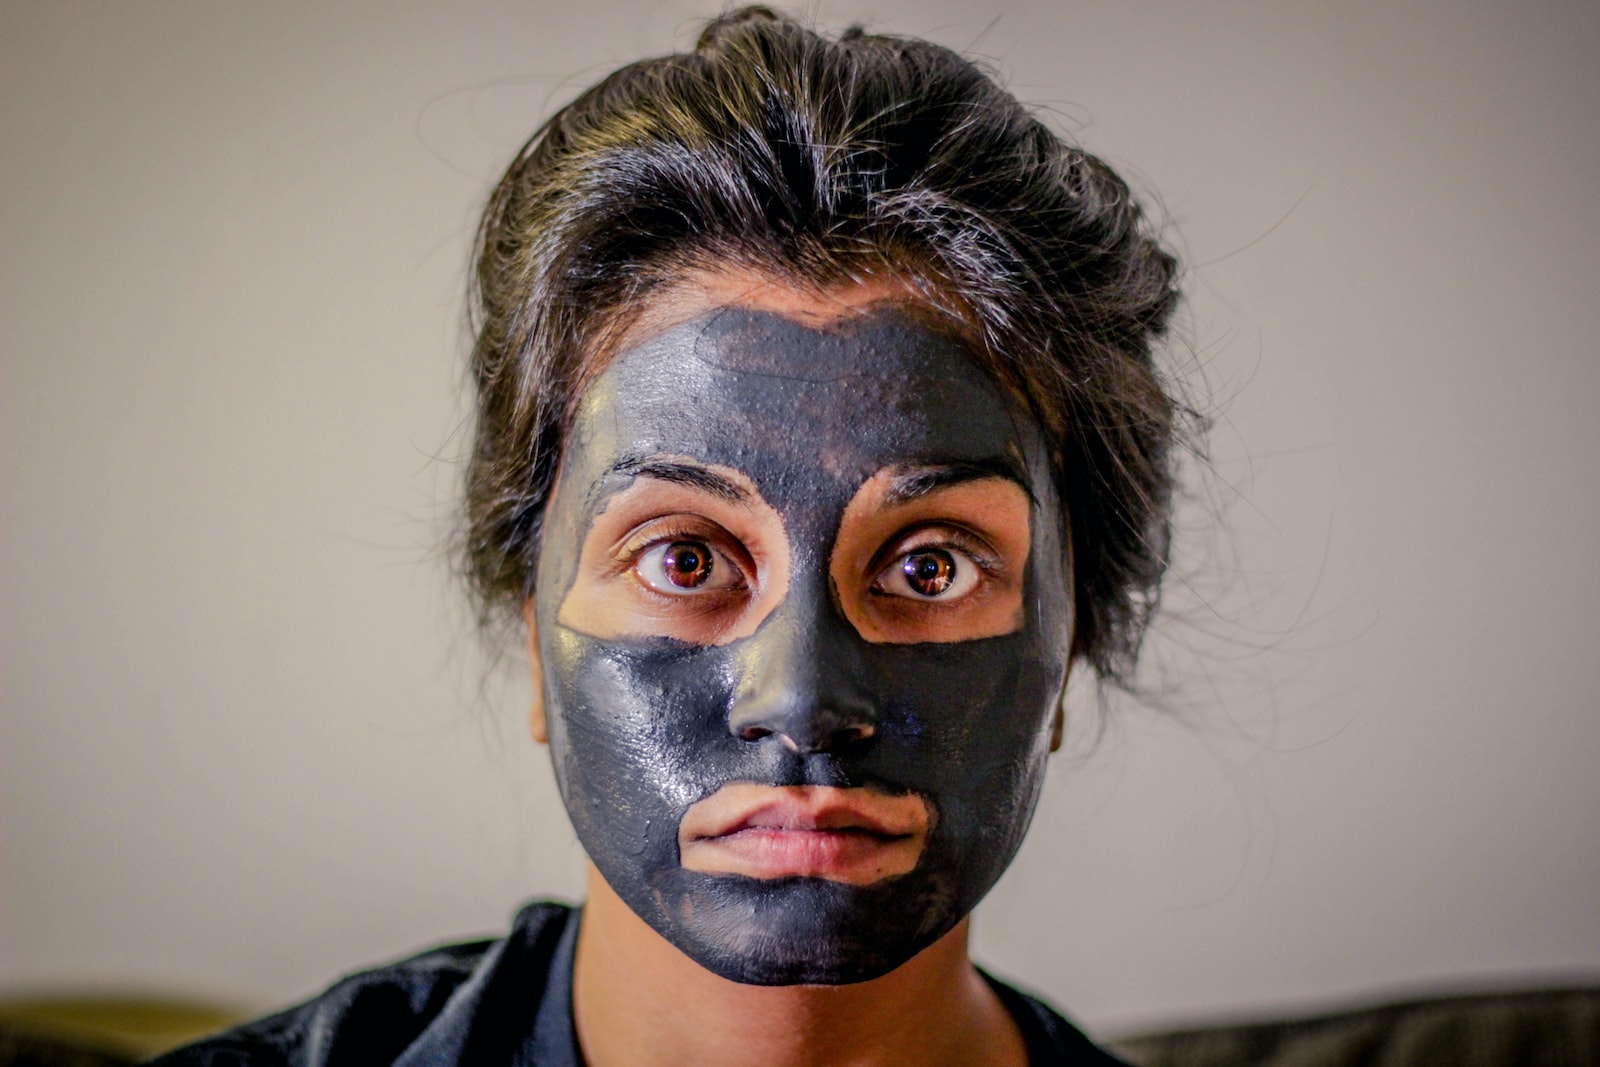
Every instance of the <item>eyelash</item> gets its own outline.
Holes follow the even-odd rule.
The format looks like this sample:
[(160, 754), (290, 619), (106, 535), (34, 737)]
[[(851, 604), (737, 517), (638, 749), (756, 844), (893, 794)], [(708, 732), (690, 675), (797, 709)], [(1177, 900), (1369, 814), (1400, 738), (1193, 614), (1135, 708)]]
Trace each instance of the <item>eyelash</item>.
[[(679, 523), (663, 526), (648, 524), (625, 540), (615, 555), (618, 574), (630, 574), (648, 595), (676, 601), (744, 592), (753, 584), (748, 570), (725, 545), (729, 535), (711, 530), (701, 523)], [(983, 540), (958, 528), (938, 525), (912, 530), (891, 541), (892, 549), (880, 552), (871, 568), (868, 595), (907, 602), (908, 606), (952, 603), (970, 597), (983, 580), (1000, 575), (1002, 562)], [(639, 569), (653, 553), (681, 542), (703, 546), (710, 553), (713, 569), (720, 564), (731, 573), (730, 584), (702, 589), (683, 587), (681, 592), (664, 589), (652, 584)], [(893, 592), (883, 587), (886, 580), (893, 580), (893, 571), (917, 554), (937, 553), (954, 554), (957, 572), (952, 584), (963, 581), (963, 563), (974, 570), (973, 587), (950, 597), (943, 591), (933, 595)]]
[[(617, 573), (631, 575), (648, 594), (670, 600), (681, 600), (718, 594), (736, 593), (748, 589), (751, 583), (747, 569), (721, 544), (728, 535), (709, 530), (700, 524), (680, 523), (664, 526), (649, 524), (624, 541), (616, 555)], [(703, 546), (710, 553), (712, 574), (719, 563), (733, 573), (730, 585), (703, 589), (684, 588), (682, 592), (674, 592), (654, 586), (641, 572), (640, 567), (655, 552), (681, 542)]]
[[(873, 577), (868, 589), (869, 595), (908, 601), (912, 604), (950, 603), (970, 597), (976, 590), (977, 584), (1000, 573), (1002, 561), (976, 537), (949, 527), (931, 527), (916, 531), (893, 542), (895, 548), (880, 554), (871, 570)], [(955, 554), (958, 571), (962, 560), (977, 572), (973, 577), (973, 587), (953, 596), (945, 596), (943, 591), (934, 595), (909, 595), (893, 592), (883, 587), (885, 580), (891, 578), (897, 566), (902, 568), (911, 557), (935, 552)], [(943, 535), (925, 540), (916, 540), (917, 533), (936, 533)], [(910, 576), (906, 575), (902, 580), (910, 583)], [(960, 580), (959, 572), (951, 584)]]

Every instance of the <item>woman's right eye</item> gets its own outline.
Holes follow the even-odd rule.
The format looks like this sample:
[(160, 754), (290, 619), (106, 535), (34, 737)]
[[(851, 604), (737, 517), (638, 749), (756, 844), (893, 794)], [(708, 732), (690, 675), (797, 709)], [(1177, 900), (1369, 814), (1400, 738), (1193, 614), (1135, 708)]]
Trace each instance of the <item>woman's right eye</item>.
[(703, 541), (681, 539), (661, 542), (647, 548), (638, 556), (633, 569), (640, 581), (656, 592), (674, 596), (690, 596), (738, 588), (745, 583), (738, 567)]

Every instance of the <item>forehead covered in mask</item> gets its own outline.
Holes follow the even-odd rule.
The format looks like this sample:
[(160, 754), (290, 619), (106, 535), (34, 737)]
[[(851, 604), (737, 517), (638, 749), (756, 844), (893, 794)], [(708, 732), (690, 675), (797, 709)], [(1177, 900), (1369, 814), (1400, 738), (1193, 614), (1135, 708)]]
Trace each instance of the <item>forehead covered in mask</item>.
[[(1039, 436), (956, 340), (904, 312), (880, 309), (817, 328), (768, 312), (727, 307), (657, 335), (620, 354), (587, 391), (575, 418), (539, 559), (536, 615), (556, 776), (580, 839), (611, 887), (649, 924), (703, 965), (734, 980), (765, 983), (858, 981), (894, 968), (954, 926), (1000, 876), (1021, 841), (1037, 797), (1071, 639), (1070, 595), (1059, 509)], [(585, 539), (607, 504), (661, 458), (737, 473), (780, 521), (788, 568), (781, 596), (750, 632), (717, 642), (597, 631), (561, 610), (577, 579)], [(929, 643), (869, 640), (847, 617), (829, 567), (847, 510), (869, 479), (887, 470), (958, 480), (1004, 478), (1027, 493), (1031, 536), (1015, 624), (980, 638)], [(856, 790), (924, 800), (928, 833), (912, 870), (859, 886), (816, 877), (760, 878), (686, 870), (680, 863), (678, 829), (689, 807), (733, 783)]]
[[(585, 494), (584, 506), (551, 514), (574, 524), (548, 528), (547, 540), (572, 544), (608, 494), (628, 485), (632, 466), (653, 456), (685, 456), (744, 472), (787, 521), (837, 522), (845, 504), (867, 478), (883, 468), (980, 463), (1039, 492), (1050, 488), (1041, 448), (1031, 424), (1016, 421), (1000, 391), (957, 341), (901, 311), (881, 311), (817, 329), (770, 312), (723, 309), (667, 331), (620, 355), (585, 393), (564, 458), (561, 483)], [(541, 572), (541, 587), (566, 589), (571, 574)], [(818, 546), (814, 539), (792, 537), (796, 551)], [(562, 555), (541, 558), (561, 569)]]

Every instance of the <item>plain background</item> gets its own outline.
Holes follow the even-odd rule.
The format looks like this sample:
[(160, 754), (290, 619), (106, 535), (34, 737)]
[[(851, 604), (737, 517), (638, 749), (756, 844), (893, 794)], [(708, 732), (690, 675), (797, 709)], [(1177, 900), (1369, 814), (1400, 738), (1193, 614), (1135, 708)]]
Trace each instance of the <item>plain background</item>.
[[(488, 663), (443, 550), (464, 448), (462, 295), (474, 216), (500, 168), (548, 111), (621, 62), (687, 45), (707, 6), (693, 3), (7, 3), (3, 7), (4, 382), (3, 734), (0, 738), (0, 992), (154, 989), (263, 1008), (316, 990), (342, 972), (435, 942), (501, 930), (521, 899), (578, 893), (583, 867), (541, 751), (527, 740), (519, 653)], [(1150, 645), (1160, 706), (1115, 703), (1103, 718), (1083, 689), (1025, 853), (978, 914), (976, 954), (1101, 1029), (1600, 973), (1600, 654), (1597, 650), (1600, 273), (1600, 10), (1591, 3), (882, 2), (818, 4), (815, 18), (921, 35), (988, 57), (1015, 90), (1151, 192), (1188, 264), (1191, 301), (1173, 362), (1219, 407), (1212, 476), (1194, 483), (1167, 620)]]

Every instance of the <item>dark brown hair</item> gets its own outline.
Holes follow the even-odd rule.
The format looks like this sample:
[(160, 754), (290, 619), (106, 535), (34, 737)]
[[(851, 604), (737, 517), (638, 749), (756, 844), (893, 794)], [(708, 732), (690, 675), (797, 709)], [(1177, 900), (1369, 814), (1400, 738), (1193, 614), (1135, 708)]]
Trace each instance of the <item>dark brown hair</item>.
[(743, 268), (803, 286), (829, 286), (872, 275), (900, 278), (961, 329), (981, 363), (1030, 409), (1049, 441), (1074, 551), (1077, 621), (1074, 651), (1109, 681), (1125, 681), (1156, 600), (1168, 550), (1175, 446), (1187, 415), (1151, 359), (1178, 300), (1176, 259), (1160, 246), (1128, 186), (1105, 163), (1059, 137), (973, 63), (941, 45), (850, 30), (832, 39), (765, 8), (751, 6), (710, 21), (692, 52), (638, 62), (612, 74), (551, 117), (524, 146), (493, 192), (481, 226), (474, 293), (476, 432), (467, 479), (466, 563), (486, 622), (530, 597), (541, 526), (575, 400), (609, 334), (645, 297), (690, 271)]

